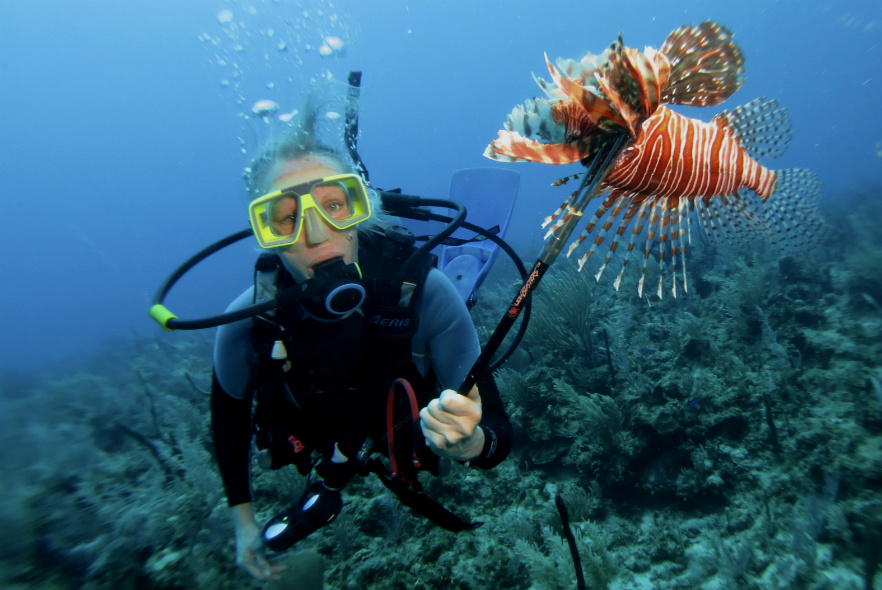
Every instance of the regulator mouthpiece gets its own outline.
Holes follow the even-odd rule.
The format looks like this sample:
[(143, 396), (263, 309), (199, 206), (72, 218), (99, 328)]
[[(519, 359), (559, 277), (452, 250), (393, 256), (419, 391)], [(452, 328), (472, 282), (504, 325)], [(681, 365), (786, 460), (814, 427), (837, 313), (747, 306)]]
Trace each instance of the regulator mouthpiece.
[(361, 271), (356, 263), (346, 264), (341, 256), (318, 264), (315, 269), (315, 276), (304, 283), (302, 295), (298, 298), (308, 313), (319, 320), (332, 321), (343, 317), (351, 313), (360, 307), (365, 299), (366, 293), (361, 281)]

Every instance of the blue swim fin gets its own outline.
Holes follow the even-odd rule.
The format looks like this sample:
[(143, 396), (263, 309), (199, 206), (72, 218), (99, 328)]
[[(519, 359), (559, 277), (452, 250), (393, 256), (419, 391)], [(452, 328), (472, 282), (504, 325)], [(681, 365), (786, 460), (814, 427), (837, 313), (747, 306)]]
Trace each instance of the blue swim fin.
[[(459, 170), (453, 174), (450, 187), (449, 199), (464, 204), (467, 210), (466, 221), (494, 232), (500, 238), (504, 237), (514, 206), (520, 179), (519, 173), (510, 169), (481, 167)], [(438, 267), (451, 280), (469, 308), (474, 304), (477, 290), (489, 272), (499, 252), (499, 247), (489, 239), (476, 239), (475, 233), (459, 227), (450, 237), (463, 241), (455, 245), (443, 245), (438, 253)]]

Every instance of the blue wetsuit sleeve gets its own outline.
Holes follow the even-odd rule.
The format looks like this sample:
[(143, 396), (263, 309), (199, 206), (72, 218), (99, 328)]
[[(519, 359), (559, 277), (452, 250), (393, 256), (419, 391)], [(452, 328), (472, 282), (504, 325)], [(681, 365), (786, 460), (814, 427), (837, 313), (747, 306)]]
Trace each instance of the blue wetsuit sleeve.
[[(247, 389), (251, 379), (253, 367), (257, 364), (257, 358), (253, 348), (251, 336), (252, 318), (248, 318), (220, 326), (216, 335), (213, 357), (214, 371), (221, 386), (228, 395), (238, 399), (243, 399), (248, 394)], [(251, 305), (253, 301), (253, 286), (244, 292), (229, 305), (226, 311), (235, 311)]]
[(480, 353), (480, 347), (475, 329), (465, 304), (451, 282), (438, 269), (431, 269), (428, 275), (421, 296), (418, 309), (420, 325), (416, 340), (421, 341), (413, 347), (416, 355), (425, 355), (425, 359), (434, 370), (442, 389), (455, 389), (459, 387)]
[[(443, 389), (456, 389), (461, 385), (480, 353), (480, 346), (475, 329), (467, 308), (452, 283), (438, 270), (432, 269), (428, 275), (419, 305), (420, 327), (425, 339), (425, 352)], [(487, 470), (501, 463), (509, 454), (512, 444), (512, 427), (491, 371), (487, 368), (479, 377), (477, 385), (482, 399), (482, 418), (480, 425), (485, 431), (485, 443), (480, 455), (468, 463), (472, 466)]]

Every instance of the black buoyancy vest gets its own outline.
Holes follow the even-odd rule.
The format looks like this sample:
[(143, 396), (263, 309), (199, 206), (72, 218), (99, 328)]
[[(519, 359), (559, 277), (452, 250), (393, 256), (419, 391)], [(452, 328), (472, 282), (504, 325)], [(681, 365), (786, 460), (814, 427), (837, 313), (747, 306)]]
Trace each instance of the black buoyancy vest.
[[(387, 397), (391, 383), (398, 378), (406, 378), (414, 388), (421, 408), (436, 395), (434, 375), (423, 379), (412, 360), (411, 341), (420, 323), (414, 305), (436, 257), (426, 253), (398, 273), (414, 251), (412, 233), (395, 225), (384, 230), (359, 232), (359, 261), (367, 297), (359, 311), (337, 322), (323, 322), (303, 317), (300, 309), (282, 309), (255, 317), (251, 337), (260, 361), (254, 422), (257, 446), (270, 451), (272, 469), (293, 463), (304, 473), (310, 468), (310, 450), (329, 457), (336, 446), (346, 457), (355, 458), (367, 442), (384, 438)], [(281, 267), (278, 256), (271, 254), (260, 257), (255, 268), (255, 300), (260, 301), (293, 284), (293, 279)], [(422, 437), (412, 437), (407, 429), (419, 427), (402, 418), (408, 414), (406, 404), (398, 404), (404, 428), (402, 436), (396, 436), (396, 455), (400, 463), (409, 461), (416, 443), (418, 455), (425, 458), (423, 467), (437, 472), (437, 457), (426, 448)], [(281, 342), (287, 355), (279, 354)], [(342, 476), (347, 481), (355, 472)]]

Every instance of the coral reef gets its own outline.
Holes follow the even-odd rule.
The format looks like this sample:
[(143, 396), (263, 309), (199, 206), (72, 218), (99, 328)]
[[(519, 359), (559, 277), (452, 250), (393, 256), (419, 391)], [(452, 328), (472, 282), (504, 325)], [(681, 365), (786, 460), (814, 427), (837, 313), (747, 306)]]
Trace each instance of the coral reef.
[[(475, 531), (454, 536), (409, 513), (374, 479), (357, 480), (347, 487), (345, 509), (337, 521), (308, 538), (298, 549), (318, 552), (327, 562), (326, 587), (336, 589), (462, 589), (539, 590), (575, 587), (575, 576), (553, 501), (558, 493), (566, 500), (591, 589), (743, 588), (882, 589), (882, 306), (882, 255), (874, 235), (882, 222), (882, 206), (859, 194), (828, 216), (837, 233), (829, 242), (800, 258), (776, 256), (776, 252), (709, 245), (691, 248), (689, 293), (662, 301), (637, 299), (628, 285), (618, 294), (559, 261), (534, 296), (535, 314), (520, 352), (496, 375), (517, 432), (511, 459), (488, 473), (457, 466), (444, 478), (423, 477), (427, 493), (463, 516), (486, 523)], [(211, 341), (208, 333), (130, 337), (76, 363), (39, 376), (4, 375), (0, 397), (1, 466), (7, 491), (0, 502), (0, 585), (7, 588), (166, 589), (260, 587), (234, 565), (232, 530), (208, 435)], [(263, 519), (291, 504), (305, 481), (293, 471), (263, 472), (255, 465), (256, 504)], [(511, 285), (486, 284), (474, 313), (483, 335), (491, 330), (512, 292)]]

